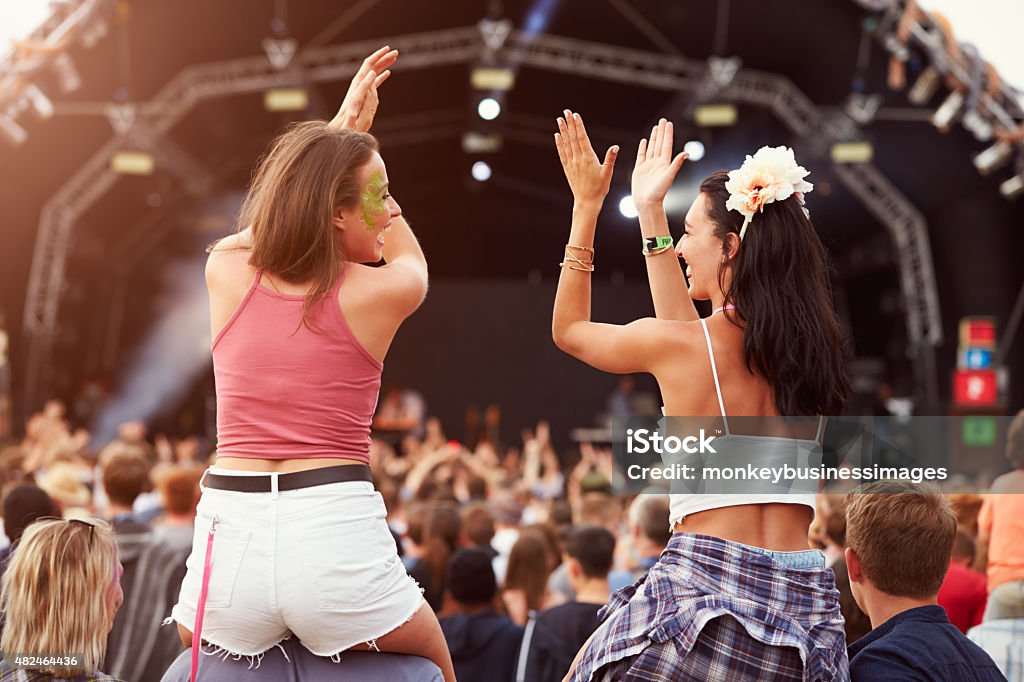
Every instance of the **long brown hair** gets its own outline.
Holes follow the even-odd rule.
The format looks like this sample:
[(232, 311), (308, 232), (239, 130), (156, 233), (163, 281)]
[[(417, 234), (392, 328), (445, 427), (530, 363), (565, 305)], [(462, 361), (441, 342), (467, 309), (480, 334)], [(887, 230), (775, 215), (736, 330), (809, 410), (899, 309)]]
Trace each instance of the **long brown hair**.
[(338, 208), (353, 208), (359, 200), (358, 171), (380, 147), (371, 134), (329, 127), (325, 121), (308, 121), (294, 124), (274, 141), (269, 151), (258, 163), (251, 186), (240, 211), (239, 229), (252, 228), (252, 253), (249, 264), (292, 283), (312, 283), (303, 305), (303, 320), (313, 305), (323, 298), (338, 279), (345, 256), (340, 249), (331, 220)]
[(537, 611), (541, 610), (546, 592), (548, 579), (554, 567), (551, 563), (551, 554), (548, 541), (542, 532), (534, 528), (528, 528), (521, 532), (510, 552), (505, 577), (504, 590), (520, 589), (524, 592), (528, 609)]
[[(846, 368), (850, 347), (847, 333), (834, 309), (828, 279), (826, 250), (796, 196), (769, 204), (753, 218), (732, 265), (732, 284), (728, 291), (724, 290), (725, 262), (719, 266), (718, 279), (725, 295), (724, 305), (735, 305), (738, 316), (744, 320), (744, 352), (748, 370), (758, 369), (773, 387), (777, 408), (782, 416), (836, 415), (843, 409), (851, 388)], [(706, 212), (715, 227), (714, 235), (723, 240), (723, 255), (728, 253), (727, 234), (740, 232), (743, 215), (725, 208), (730, 195), (725, 186), (728, 176), (727, 171), (717, 171), (701, 182), (700, 191), (706, 195)]]

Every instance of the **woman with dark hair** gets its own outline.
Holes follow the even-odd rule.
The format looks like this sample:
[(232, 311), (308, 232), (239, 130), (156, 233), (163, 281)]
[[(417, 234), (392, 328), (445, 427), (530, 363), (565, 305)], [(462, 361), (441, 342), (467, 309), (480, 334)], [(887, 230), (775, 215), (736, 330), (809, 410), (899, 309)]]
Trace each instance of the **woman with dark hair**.
[[(672, 154), (672, 124), (663, 119), (640, 144), (632, 180), (656, 315), (621, 326), (590, 321), (590, 274), (594, 269), (594, 237), (597, 217), (610, 184), (617, 147), (609, 148), (603, 164), (595, 155), (579, 115), (566, 110), (554, 140), (574, 197), (572, 224), (555, 301), (552, 326), (554, 340), (561, 349), (596, 368), (615, 373), (649, 372), (659, 381), (667, 415), (690, 416), (716, 434), (716, 457), (758, 465), (820, 461), (823, 416), (841, 411), (850, 387), (846, 373), (846, 336), (829, 299), (825, 252), (804, 208), (803, 194), (812, 188), (790, 150), (764, 148), (735, 171), (708, 176), (686, 217), (685, 232), (674, 251), (688, 263), (685, 275), (673, 251), (663, 200), (686, 156)], [(814, 513), (814, 491), (755, 486), (712, 493), (710, 484), (694, 495), (674, 486), (670, 499), (671, 540), (655, 566), (637, 584), (613, 595), (601, 615), (603, 622), (575, 661), (570, 679), (702, 679), (756, 680), (849, 679), (843, 628), (833, 576), (819, 550), (807, 550), (807, 532)], [(713, 313), (701, 320), (692, 301), (710, 299)], [(752, 431), (738, 415), (760, 418)]]
[(409, 571), (409, 575), (416, 580), (423, 589), (424, 598), (435, 612), (439, 612), (443, 604), (444, 593), (447, 588), (445, 580), (449, 560), (458, 547), (462, 524), (461, 517), (456, 505), (448, 503), (440, 503), (430, 511), (423, 532), (424, 552)]
[(186, 647), (193, 642), (193, 678), (201, 641), (229, 654), (257, 657), (293, 633), (312, 654), (336, 658), (349, 648), (415, 654), (431, 659), (454, 682), (452, 663), (438, 623), (400, 561), (388, 527), (383, 499), (373, 486), (369, 465), (370, 425), (380, 386), (383, 360), (402, 321), (420, 306), (427, 288), (427, 265), (416, 239), (389, 190), (387, 172), (375, 138), (368, 133), (378, 103), (376, 88), (387, 78), (398, 53), (385, 47), (364, 60), (335, 120), (296, 123), (276, 139), (258, 166), (240, 214), (239, 233), (222, 240), (212, 249), (205, 272), (210, 298), (218, 415), (218, 460), (204, 475), (196, 517), (196, 531), (179, 600), (171, 613)]

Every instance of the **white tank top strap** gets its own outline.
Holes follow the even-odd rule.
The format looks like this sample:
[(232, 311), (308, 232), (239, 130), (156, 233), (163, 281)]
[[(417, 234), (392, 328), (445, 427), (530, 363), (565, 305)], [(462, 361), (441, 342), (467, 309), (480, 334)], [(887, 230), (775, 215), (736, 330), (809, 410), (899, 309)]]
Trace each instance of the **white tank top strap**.
[(820, 444), (823, 432), (824, 422), (824, 416), (819, 416), (819, 423), (815, 438), (813, 439)]
[(708, 349), (709, 356), (718, 400), (725, 429), (725, 433), (729, 435), (729, 428), (717, 371), (713, 349), (708, 329), (705, 321), (702, 317), (699, 321), (702, 326)]

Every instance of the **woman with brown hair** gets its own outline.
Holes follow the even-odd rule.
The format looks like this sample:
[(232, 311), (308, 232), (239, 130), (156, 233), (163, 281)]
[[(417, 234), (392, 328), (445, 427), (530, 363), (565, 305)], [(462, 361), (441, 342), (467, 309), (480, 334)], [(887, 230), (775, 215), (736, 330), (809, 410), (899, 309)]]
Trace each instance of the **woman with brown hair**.
[[(363, 61), (335, 120), (297, 123), (277, 138), (259, 164), (240, 214), (239, 233), (220, 241), (211, 251), (206, 271), (210, 300), (218, 415), (218, 460), (204, 477), (188, 571), (172, 616), (187, 647), (194, 638), (231, 654), (256, 657), (293, 634), (315, 655), (335, 657), (351, 648), (421, 655), (436, 662), (449, 682), (455, 677), (439, 624), (414, 581), (406, 574), (387, 526), (383, 498), (374, 490), (369, 466), (370, 424), (379, 392), (383, 360), (402, 321), (419, 307), (427, 289), (427, 266), (422, 251), (389, 188), (388, 175), (375, 138), (368, 134), (377, 106), (377, 87), (387, 79), (398, 52), (384, 47)], [(198, 661), (199, 642), (193, 649), (193, 677)]]
[[(572, 221), (554, 305), (552, 333), (559, 348), (598, 369), (614, 373), (651, 373), (659, 383), (667, 415), (687, 416), (713, 434), (717, 454), (701, 454), (709, 465), (726, 456), (730, 462), (763, 466), (780, 463), (809, 470), (820, 457), (824, 416), (840, 412), (850, 388), (846, 372), (846, 335), (833, 308), (828, 287), (825, 250), (810, 221), (802, 196), (812, 188), (789, 148), (762, 148), (738, 169), (707, 176), (687, 214), (684, 233), (674, 250), (663, 201), (686, 157), (673, 154), (673, 125), (663, 119), (639, 145), (632, 181), (656, 316), (624, 325), (598, 324), (589, 319), (596, 221), (609, 186), (618, 147), (609, 148), (603, 163), (597, 158), (579, 115), (566, 110), (555, 135), (556, 148), (574, 197)], [(569, 677), (576, 682), (592, 679), (705, 679), (710, 674), (729, 681), (849, 679), (842, 619), (833, 577), (820, 550), (807, 550), (808, 529), (814, 512), (816, 484), (799, 486), (702, 487), (692, 491), (674, 485), (669, 500), (672, 537), (655, 566), (638, 583), (615, 594), (600, 615), (604, 621), (578, 656)], [(699, 317), (693, 300), (710, 300), (713, 311), (708, 318)]]
[(123, 573), (113, 532), (107, 524), (97, 519), (40, 519), (27, 527), (16, 548), (3, 578), (0, 605), (5, 622), (0, 648), (7, 656), (0, 665), (0, 680), (30, 679), (36, 682), (59, 679), (69, 682), (114, 682), (115, 678), (98, 671), (106, 653), (108, 635), (124, 598), (120, 582)]
[(544, 533), (536, 528), (529, 527), (524, 529), (514, 544), (510, 553), (502, 593), (502, 598), (511, 619), (518, 625), (526, 625), (531, 611), (540, 611), (555, 605), (553, 596), (547, 589), (548, 580), (554, 568), (549, 540), (545, 537)]

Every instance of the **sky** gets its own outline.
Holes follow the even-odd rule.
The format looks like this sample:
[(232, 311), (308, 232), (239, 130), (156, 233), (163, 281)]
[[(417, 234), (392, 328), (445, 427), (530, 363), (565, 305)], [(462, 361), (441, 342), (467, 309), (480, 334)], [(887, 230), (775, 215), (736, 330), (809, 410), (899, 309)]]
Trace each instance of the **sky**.
[[(1024, 2), (1018, 0), (919, 0), (919, 4), (928, 10), (941, 12), (951, 21), (958, 40), (975, 44), (987, 60), (994, 64), (1004, 80), (1024, 91), (1024, 53), (1019, 44), (1019, 27), (1024, 26)], [(43, 21), (49, 12), (49, 0), (3, 0), (0, 6), (0, 57), (9, 53), (10, 37), (24, 37)], [(848, 2), (851, 0), (827, 0), (831, 2)]]

